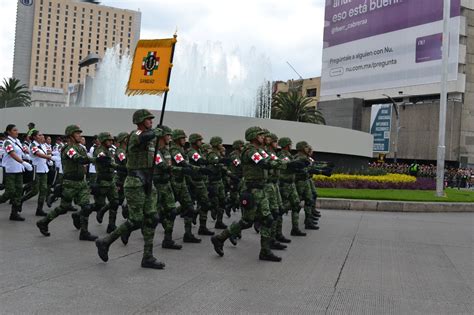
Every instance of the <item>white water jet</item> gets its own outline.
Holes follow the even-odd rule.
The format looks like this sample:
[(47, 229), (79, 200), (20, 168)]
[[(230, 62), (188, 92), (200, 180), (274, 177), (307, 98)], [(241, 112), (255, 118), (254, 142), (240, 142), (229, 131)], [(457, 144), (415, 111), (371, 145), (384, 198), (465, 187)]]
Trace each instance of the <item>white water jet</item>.
[[(220, 43), (214, 43), (208, 42), (204, 45), (190, 44), (180, 40), (176, 46), (166, 110), (190, 112), (220, 114), (240, 116), (270, 118), (271, 89), (269, 82), (271, 82), (271, 65), (269, 60), (266, 56), (258, 54), (254, 48), (246, 52), (236, 49), (231, 52), (226, 52)], [(132, 60), (128, 52), (121, 56), (119, 46), (107, 50), (103, 59), (100, 63), (94, 79), (87, 83), (86, 88), (87, 101), (85, 107), (128, 108), (138, 108), (161, 109), (162, 96), (133, 96), (129, 97), (125, 95), (126, 86), (129, 76)]]

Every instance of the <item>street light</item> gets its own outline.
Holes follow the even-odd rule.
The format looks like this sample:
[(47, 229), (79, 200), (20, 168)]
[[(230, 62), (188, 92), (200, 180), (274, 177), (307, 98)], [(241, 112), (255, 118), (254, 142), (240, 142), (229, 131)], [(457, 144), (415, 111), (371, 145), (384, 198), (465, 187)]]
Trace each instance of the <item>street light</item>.
[(405, 104), (405, 102), (397, 103), (393, 98), (386, 94), (381, 94), (384, 96), (389, 99), (392, 103), (395, 112), (396, 118), (396, 137), (395, 142), (396, 144), (394, 150), (394, 163), (397, 163), (398, 141), (399, 143), (399, 132), (401, 128), (400, 126), (399, 111), (399, 106)]
[[(79, 62), (79, 69), (80, 71), (83, 67), (87, 67), (93, 65), (97, 63), (101, 60), (100, 56), (94, 53), (89, 53), (86, 57)], [(85, 106), (85, 97), (87, 74), (86, 75), (84, 81), (83, 87), (82, 98), (82, 104), (84, 108)]]

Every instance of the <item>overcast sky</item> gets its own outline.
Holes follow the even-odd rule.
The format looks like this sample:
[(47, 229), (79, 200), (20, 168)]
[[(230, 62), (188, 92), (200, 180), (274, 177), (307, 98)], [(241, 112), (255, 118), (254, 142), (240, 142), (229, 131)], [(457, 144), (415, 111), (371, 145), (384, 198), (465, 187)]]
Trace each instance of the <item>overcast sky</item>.
[[(245, 50), (254, 47), (260, 53), (270, 57), (274, 80), (286, 80), (299, 77), (289, 67), (286, 62), (289, 61), (303, 77), (320, 76), (321, 66), (322, 42), (324, 11), (324, 0), (242, 0), (236, 1), (212, 0), (103, 0), (101, 4), (142, 11), (142, 19), (141, 38), (155, 38), (170, 37), (178, 27), (178, 37), (191, 42), (220, 41), (228, 51), (238, 47)], [(12, 71), (16, 7), (17, 0), (0, 0), (0, 79), (11, 76)]]

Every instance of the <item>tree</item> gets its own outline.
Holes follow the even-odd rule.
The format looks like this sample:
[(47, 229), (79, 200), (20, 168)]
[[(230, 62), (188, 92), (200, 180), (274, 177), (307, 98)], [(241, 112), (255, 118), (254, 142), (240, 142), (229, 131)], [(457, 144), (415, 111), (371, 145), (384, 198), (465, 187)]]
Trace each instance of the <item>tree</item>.
[(320, 124), (325, 124), (325, 120), (322, 113), (313, 106), (308, 105), (312, 102), (312, 99), (301, 95), (296, 91), (291, 91), (289, 92), (279, 92), (273, 96), (272, 105), (272, 119), (276, 119), (293, 121)]
[(20, 84), (20, 80), (13, 78), (5, 79), (0, 87), (0, 108), (13, 107), (26, 107), (31, 105), (31, 94), (28, 90), (26, 85)]

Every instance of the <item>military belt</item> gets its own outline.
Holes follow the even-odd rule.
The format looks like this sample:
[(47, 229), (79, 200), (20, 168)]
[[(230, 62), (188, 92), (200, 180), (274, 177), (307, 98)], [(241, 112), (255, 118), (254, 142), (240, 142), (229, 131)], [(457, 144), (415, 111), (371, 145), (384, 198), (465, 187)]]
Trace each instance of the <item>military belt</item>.
[(75, 181), (83, 181), (84, 179), (84, 175), (74, 174), (64, 174), (63, 177), (64, 180)]

